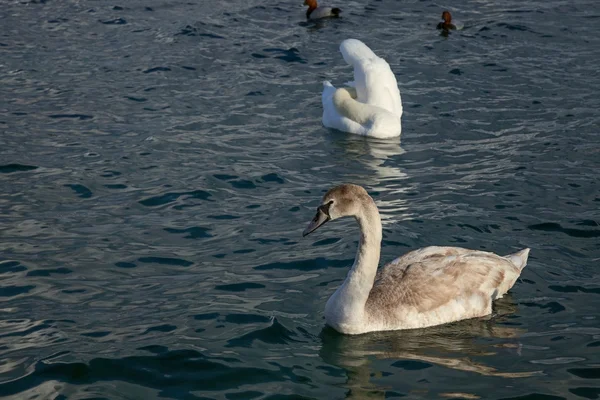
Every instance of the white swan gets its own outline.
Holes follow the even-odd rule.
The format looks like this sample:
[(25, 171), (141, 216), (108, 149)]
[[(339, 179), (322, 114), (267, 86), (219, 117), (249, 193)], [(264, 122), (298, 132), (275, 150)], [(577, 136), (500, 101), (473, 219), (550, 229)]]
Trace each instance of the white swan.
[(328, 81), (323, 82), (324, 89), (322, 94), (323, 112), (323, 126), (351, 133), (378, 138), (388, 138), (400, 136), (401, 130), (402, 103), (396, 79), (387, 62), (378, 56), (361, 41), (354, 39), (348, 39), (341, 42), (340, 49), (345, 61), (354, 68), (354, 82), (350, 83), (354, 88), (343, 88), (337, 89)]
[(427, 247), (409, 252), (378, 270), (382, 233), (380, 216), (374, 201), (361, 186), (345, 184), (330, 189), (325, 195), (315, 217), (303, 233), (304, 237), (330, 220), (346, 216), (354, 216), (361, 229), (360, 243), (354, 263), (344, 282), (329, 299), (325, 308), (325, 318), (328, 325), (344, 334), (358, 334), (375, 331), (421, 328), (490, 314), (492, 310), (492, 301), (501, 297), (513, 286), (527, 262), (529, 248), (504, 257), (492, 253), (453, 247)]

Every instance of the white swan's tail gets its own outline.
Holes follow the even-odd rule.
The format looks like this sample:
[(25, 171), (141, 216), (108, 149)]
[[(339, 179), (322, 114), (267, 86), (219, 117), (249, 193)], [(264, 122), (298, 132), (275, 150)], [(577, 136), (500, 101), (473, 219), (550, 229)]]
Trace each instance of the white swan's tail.
[(526, 266), (530, 249), (526, 248), (516, 253), (505, 256), (508, 260), (512, 262), (519, 270), (521, 270)]
[(324, 107), (326, 103), (326, 102), (330, 102), (332, 98), (335, 93), (336, 89), (329, 81), (323, 81), (323, 85), (322, 100)]
[(328, 89), (326, 88), (333, 88), (331, 89), (335, 90), (335, 88), (331, 83), (330, 81), (323, 81), (322, 83), (325, 91), (326, 90)]

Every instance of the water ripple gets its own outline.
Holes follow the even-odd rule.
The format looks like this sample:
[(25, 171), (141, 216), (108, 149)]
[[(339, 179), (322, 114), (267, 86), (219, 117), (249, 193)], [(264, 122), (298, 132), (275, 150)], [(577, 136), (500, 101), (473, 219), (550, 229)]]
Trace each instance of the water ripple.
[[(0, 396), (19, 398), (393, 398), (397, 397), (462, 398), (493, 398), (598, 398), (598, 285), (600, 181), (598, 177), (600, 82), (597, 71), (600, 54), (596, 0), (469, 1), (450, 10), (465, 28), (441, 37), (435, 27), (442, 9), (431, 2), (345, 2), (342, 18), (308, 23), (302, 4), (253, 0), (220, 2), (137, 0), (117, 3), (31, 0), (3, 3), (0, 129), (0, 300), (4, 318), (0, 322)], [(382, 264), (412, 249), (430, 245), (457, 245), (507, 254), (526, 246), (532, 248), (529, 264), (510, 294), (495, 303), (494, 315), (432, 329), (345, 337), (324, 328), (323, 310), (353, 261), (360, 235), (354, 220), (333, 221), (306, 239), (301, 235), (326, 189), (343, 181), (364, 185), (379, 206), (383, 223)], [(402, 139), (368, 140), (325, 129), (321, 123), (323, 79), (340, 86), (352, 79), (352, 70), (339, 55), (339, 43), (350, 36), (361, 39), (389, 62), (398, 80), (404, 106)]]

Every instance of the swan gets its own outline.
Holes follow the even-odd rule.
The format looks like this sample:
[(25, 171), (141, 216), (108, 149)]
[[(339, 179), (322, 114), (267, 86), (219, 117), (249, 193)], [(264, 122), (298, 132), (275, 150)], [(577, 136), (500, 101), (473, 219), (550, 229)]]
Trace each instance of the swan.
[(304, 237), (329, 221), (346, 216), (354, 216), (360, 227), (361, 235), (354, 263), (344, 282), (327, 301), (325, 308), (325, 318), (328, 325), (343, 334), (359, 334), (376, 331), (422, 328), (491, 314), (493, 300), (500, 298), (513, 286), (526, 264), (530, 249), (526, 248), (516, 253), (502, 257), (493, 253), (454, 247), (427, 247), (412, 251), (396, 259), (378, 270), (382, 236), (382, 226), (377, 206), (364, 188), (349, 183), (332, 188), (325, 194), (314, 218), (303, 232)]
[(345, 61), (354, 68), (354, 81), (348, 84), (353, 87), (336, 89), (329, 81), (324, 81), (322, 94), (323, 114), (322, 121), (324, 126), (342, 131), (360, 135), (378, 138), (388, 138), (400, 136), (401, 132), (401, 117), (403, 111), (400, 94), (395, 76), (387, 62), (378, 56), (367, 46), (358, 39), (348, 39), (341, 42), (340, 49)]
[(309, 7), (306, 14), (307, 19), (312, 20), (330, 17), (338, 17), (341, 11), (341, 8), (323, 7), (324, 6), (319, 7), (316, 0), (305, 0), (303, 4)]

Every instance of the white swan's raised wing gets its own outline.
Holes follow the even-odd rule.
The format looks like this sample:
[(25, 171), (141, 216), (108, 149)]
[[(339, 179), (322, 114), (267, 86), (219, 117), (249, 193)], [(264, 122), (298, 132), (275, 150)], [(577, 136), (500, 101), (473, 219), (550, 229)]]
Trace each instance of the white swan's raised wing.
[(342, 42), (340, 46), (340, 50), (345, 61), (354, 68), (354, 79), (357, 92), (357, 101), (367, 104), (378, 106), (395, 114), (400, 118), (403, 112), (400, 94), (395, 76), (392, 71), (388, 63), (383, 59), (379, 57), (367, 46), (361, 41), (354, 39), (347, 39)]

